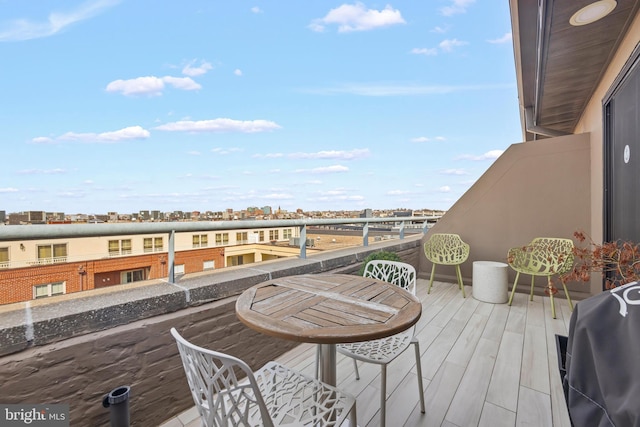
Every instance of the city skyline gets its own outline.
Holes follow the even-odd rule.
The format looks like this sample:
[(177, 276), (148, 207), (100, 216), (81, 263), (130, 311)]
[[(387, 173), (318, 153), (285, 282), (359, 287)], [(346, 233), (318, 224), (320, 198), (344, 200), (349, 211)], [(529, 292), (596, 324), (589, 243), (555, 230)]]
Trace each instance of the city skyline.
[(201, 1), (179, 4), (142, 1), (92, 0), (88, 1), (41, 2), (36, 6), (10, 1), (0, 4), (0, 53), (5, 61), (0, 87), (5, 102), (0, 107), (5, 166), (0, 173), (0, 196), (6, 213), (33, 210), (97, 213), (111, 211), (132, 213), (150, 206), (164, 212), (241, 210), (250, 205), (321, 211), (412, 208), (419, 205), (446, 211), (509, 145), (521, 141), (508, 3), (454, 0), (424, 4), (405, 1), (389, 2), (236, 2), (225, 4)]

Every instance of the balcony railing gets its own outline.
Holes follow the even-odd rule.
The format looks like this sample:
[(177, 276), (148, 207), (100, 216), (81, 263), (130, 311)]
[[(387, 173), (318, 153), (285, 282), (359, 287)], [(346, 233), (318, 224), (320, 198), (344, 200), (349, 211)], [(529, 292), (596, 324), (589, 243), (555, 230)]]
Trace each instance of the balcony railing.
[(34, 261), (29, 262), (30, 265), (45, 265), (68, 262), (67, 261), (67, 257), (65, 256), (61, 256), (57, 257), (52, 257), (40, 258)]
[(186, 232), (220, 231), (293, 227), (299, 227), (299, 258), (306, 259), (307, 226), (323, 227), (336, 226), (344, 226), (352, 229), (362, 227), (363, 246), (368, 246), (370, 224), (392, 224), (392, 229), (397, 232), (400, 239), (404, 239), (405, 233), (405, 226), (409, 225), (414, 229), (417, 224), (421, 225), (423, 233), (427, 232), (428, 225), (438, 220), (439, 216), (429, 217), (357, 218), (316, 219), (245, 221), (215, 221), (132, 223), (81, 224), (54, 224), (36, 227), (13, 225), (0, 227), (0, 242), (7, 241), (50, 239), (153, 234), (159, 234), (164, 233), (168, 235), (168, 279), (171, 283), (175, 282), (175, 234)]

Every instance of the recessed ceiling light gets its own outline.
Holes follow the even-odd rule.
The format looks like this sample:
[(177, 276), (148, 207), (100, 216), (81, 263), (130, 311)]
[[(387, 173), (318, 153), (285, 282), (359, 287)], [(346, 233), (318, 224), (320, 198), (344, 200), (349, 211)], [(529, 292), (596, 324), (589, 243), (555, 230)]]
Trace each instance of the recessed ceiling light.
[(617, 6), (617, 2), (614, 0), (599, 0), (584, 7), (576, 12), (570, 19), (570, 24), (574, 26), (580, 26), (592, 23), (608, 15)]

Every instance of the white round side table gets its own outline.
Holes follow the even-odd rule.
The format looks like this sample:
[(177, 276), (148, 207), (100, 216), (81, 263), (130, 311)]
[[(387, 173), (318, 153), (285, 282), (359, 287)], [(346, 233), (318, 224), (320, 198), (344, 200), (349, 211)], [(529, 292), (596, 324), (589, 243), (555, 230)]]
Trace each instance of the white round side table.
[(490, 303), (506, 303), (508, 299), (508, 265), (505, 263), (490, 261), (473, 261), (472, 289), (473, 297), (478, 300)]

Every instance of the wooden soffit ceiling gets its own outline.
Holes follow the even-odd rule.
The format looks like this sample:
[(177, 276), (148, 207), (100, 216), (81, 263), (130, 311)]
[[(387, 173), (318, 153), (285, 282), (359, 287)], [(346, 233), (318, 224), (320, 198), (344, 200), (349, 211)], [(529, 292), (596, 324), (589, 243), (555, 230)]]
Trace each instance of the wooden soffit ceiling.
[[(617, 0), (617, 6), (609, 15), (591, 24), (573, 27), (569, 22), (572, 14), (596, 0), (510, 0), (516, 68), (521, 109), (532, 108), (534, 124), (539, 127), (565, 133), (572, 133), (606, 68), (638, 10), (640, 0)], [(537, 139), (534, 134), (525, 131), (526, 140)]]

